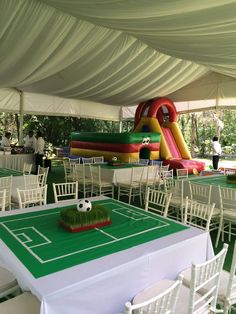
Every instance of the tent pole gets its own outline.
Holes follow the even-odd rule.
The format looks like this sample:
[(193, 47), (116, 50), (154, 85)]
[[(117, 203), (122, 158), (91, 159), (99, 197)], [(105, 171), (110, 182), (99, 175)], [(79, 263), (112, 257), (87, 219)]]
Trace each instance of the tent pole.
[(122, 133), (123, 129), (123, 125), (122, 118), (123, 114), (122, 113), (123, 109), (122, 111), (122, 107), (120, 107), (119, 120), (119, 133)]
[(23, 144), (23, 120), (24, 104), (24, 96), (22, 91), (20, 91), (20, 100), (19, 121), (19, 145), (22, 146)]

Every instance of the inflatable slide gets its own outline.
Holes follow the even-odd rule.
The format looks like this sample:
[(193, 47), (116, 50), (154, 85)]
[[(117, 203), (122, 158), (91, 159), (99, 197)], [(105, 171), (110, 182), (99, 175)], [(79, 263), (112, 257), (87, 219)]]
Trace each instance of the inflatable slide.
[(199, 172), (203, 170), (205, 165), (203, 162), (197, 161), (191, 159), (191, 155), (186, 144), (181, 131), (177, 122), (177, 116), (176, 109), (173, 103), (170, 99), (166, 98), (161, 98), (142, 103), (140, 103), (136, 111), (135, 118), (135, 125), (134, 132), (157, 132), (161, 134), (160, 151), (160, 157), (164, 162), (164, 164), (170, 164), (170, 168), (176, 169), (179, 168), (188, 168), (190, 174), (195, 167)]

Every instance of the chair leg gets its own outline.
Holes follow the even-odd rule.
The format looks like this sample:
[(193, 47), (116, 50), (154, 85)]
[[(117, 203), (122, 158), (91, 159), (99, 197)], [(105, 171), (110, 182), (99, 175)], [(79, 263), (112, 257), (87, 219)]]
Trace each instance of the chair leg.
[(223, 218), (220, 219), (219, 227), (216, 240), (215, 247), (217, 247), (218, 246), (221, 233), (221, 231), (224, 235), (224, 230), (222, 230), (223, 224)]

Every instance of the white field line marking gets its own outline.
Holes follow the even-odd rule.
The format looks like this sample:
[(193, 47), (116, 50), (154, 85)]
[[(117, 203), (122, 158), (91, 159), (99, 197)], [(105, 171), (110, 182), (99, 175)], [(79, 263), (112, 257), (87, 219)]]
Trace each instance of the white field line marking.
[(2, 226), (13, 236), (16, 240), (17, 241), (33, 256), (34, 256), (36, 260), (37, 260), (41, 263), (44, 263), (44, 261), (36, 254), (26, 245), (24, 244), (26, 243), (21, 242), (14, 233), (12, 233), (10, 229), (6, 226), (5, 227), (4, 223), (1, 223)]
[(17, 234), (17, 237), (19, 237), (19, 236), (23, 238), (24, 237), (27, 239), (25, 241), (21, 240), (20, 241), (24, 243), (32, 242), (32, 239), (28, 237), (25, 233), (21, 233)]
[[(58, 213), (60, 211), (56, 212), (41, 215), (18, 219), (10, 220), (3, 223), (0, 223), (15, 239), (23, 245), (28, 252), (32, 255), (42, 264), (46, 263), (60, 259), (70, 256), (78, 254), (96, 248), (104, 246), (126, 239), (145, 233), (149, 232), (153, 230), (162, 228), (169, 225), (169, 224), (162, 222), (163, 226), (159, 226), (146, 230), (121, 238), (102, 244), (101, 244), (73, 252), (60, 256), (47, 260), (43, 260), (29, 248), (23, 243), (19, 241), (15, 235), (16, 234), (11, 233), (11, 231), (8, 227), (4, 225), (4, 223), (19, 220), (22, 220), (32, 218), (36, 218), (38, 217), (50, 215)], [(124, 207), (118, 205), (118, 208), (113, 210), (113, 211), (117, 211), (117, 213), (118, 214), (120, 214), (117, 209), (124, 208)], [(160, 221), (157, 218), (150, 216), (150, 218)], [(103, 203), (105, 204), (100, 203), (100, 205), (106, 205), (109, 203)], [(113, 205), (115, 203), (109, 202)]]
[(103, 230), (99, 229), (100, 228), (96, 228), (94, 229), (105, 235), (112, 238), (113, 239), (117, 240), (117, 238), (111, 235)]
[[(10, 230), (13, 232), (17, 235), (19, 234), (15, 231), (22, 230), (26, 230), (26, 231), (31, 229), (36, 233), (42, 238), (46, 241), (44, 242), (43, 242), (40, 244), (29, 246), (30, 248), (38, 246), (45, 245), (53, 242), (51, 241), (45, 236), (34, 227), (25, 227), (23, 228)], [(31, 241), (33, 242), (33, 238)], [(20, 239), (19, 241), (21, 241)]]

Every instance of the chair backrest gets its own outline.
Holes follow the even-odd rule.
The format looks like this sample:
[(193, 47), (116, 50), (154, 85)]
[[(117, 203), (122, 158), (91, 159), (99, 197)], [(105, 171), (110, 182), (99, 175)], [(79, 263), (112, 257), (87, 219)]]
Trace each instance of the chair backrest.
[(36, 205), (46, 205), (47, 203), (47, 185), (44, 185), (46, 186), (36, 188), (28, 189), (21, 189), (17, 188), (17, 192), (18, 196), (19, 207), (22, 208), (28, 207)]
[(138, 164), (139, 162), (139, 158), (129, 157), (129, 163)]
[(93, 157), (93, 163), (96, 163), (94, 164), (99, 163), (104, 163), (104, 156), (100, 156), (96, 157)]
[(168, 179), (173, 179), (173, 169), (169, 170), (166, 170), (160, 169), (160, 175), (163, 180)]
[(72, 172), (71, 163), (70, 164), (69, 159), (65, 159), (64, 161), (63, 159), (63, 165), (64, 169), (65, 179), (66, 182), (69, 181), (71, 176), (72, 176)]
[(6, 189), (2, 189), (4, 190), (0, 190), (0, 211), (5, 211), (6, 201)]
[(167, 217), (168, 213), (169, 206), (172, 195), (172, 193), (168, 193), (160, 190), (156, 190), (148, 188), (147, 190), (147, 194), (145, 206), (145, 210), (148, 210), (156, 212), (159, 214), (164, 215), (162, 216)]
[(33, 165), (29, 163), (24, 163), (23, 166), (23, 171), (22, 169), (23, 174), (31, 174), (32, 168)]
[(74, 181), (76, 182), (58, 183), (53, 183), (53, 185), (54, 199), (56, 203), (67, 199), (78, 199), (78, 181)]
[(236, 268), (236, 242), (234, 242), (234, 249), (233, 254), (230, 271), (229, 279), (226, 292), (226, 298), (231, 304), (235, 304), (236, 294), (236, 274), (235, 276)]
[(132, 304), (129, 302), (126, 303), (124, 313), (127, 314), (151, 314), (155, 313), (162, 314), (174, 314), (175, 312), (176, 303), (179, 293), (182, 282), (182, 279), (179, 275), (179, 278), (175, 281), (173, 281), (173, 284), (163, 292), (152, 298), (147, 301), (137, 304)]
[(41, 173), (43, 174), (31, 175), (23, 175), (24, 182), (24, 186), (26, 189), (31, 188), (35, 188), (46, 185), (45, 184), (45, 173)]
[[(216, 313), (217, 294), (218, 294), (220, 279), (220, 274), (222, 270), (224, 262), (228, 247), (225, 243), (223, 249), (215, 256), (211, 259), (201, 264), (193, 264), (191, 270), (190, 295), (188, 309), (188, 314), (207, 313)], [(195, 298), (199, 292), (201, 295), (201, 302), (199, 302), (199, 298)], [(205, 288), (210, 287), (210, 290)]]
[(236, 211), (236, 189), (232, 188), (230, 188), (222, 187), (218, 186), (218, 190), (220, 197), (220, 208), (224, 210), (225, 209), (229, 210)]
[(45, 174), (44, 178), (44, 182), (41, 184), (44, 185), (47, 183), (47, 179), (49, 171), (49, 167), (41, 167), (39, 164), (38, 169), (37, 175), (38, 174)]
[(146, 165), (150, 164), (149, 163), (149, 159), (139, 159), (139, 164)]
[(100, 185), (101, 183), (101, 169), (99, 165), (93, 166), (94, 165), (90, 165), (90, 170), (92, 183), (96, 182), (96, 183)]
[(197, 227), (204, 230), (209, 231), (212, 217), (215, 206), (215, 203), (211, 204), (206, 204), (190, 199), (187, 196), (186, 199), (184, 209), (184, 223), (190, 225)]
[(207, 185), (195, 183), (191, 181), (189, 181), (190, 198), (197, 201), (208, 204), (210, 204), (211, 199), (212, 185)]
[(1, 177), (0, 180), (0, 191), (5, 190), (6, 190), (5, 207), (7, 207), (11, 208), (11, 202), (12, 186), (12, 180), (13, 176), (8, 176), (6, 177)]
[(72, 164), (76, 163), (76, 164), (80, 163), (81, 158), (79, 157), (77, 158), (70, 158), (68, 159), (70, 164)]
[(183, 179), (187, 179), (188, 177), (188, 170), (187, 168), (184, 168), (180, 169), (176, 169), (177, 180)]
[(93, 157), (82, 157), (82, 163), (85, 164), (93, 164)]

